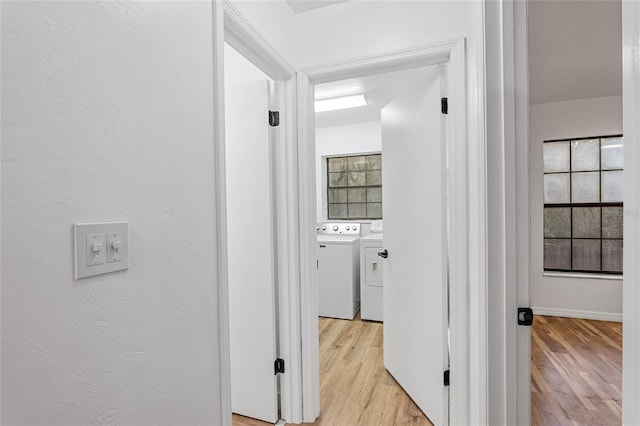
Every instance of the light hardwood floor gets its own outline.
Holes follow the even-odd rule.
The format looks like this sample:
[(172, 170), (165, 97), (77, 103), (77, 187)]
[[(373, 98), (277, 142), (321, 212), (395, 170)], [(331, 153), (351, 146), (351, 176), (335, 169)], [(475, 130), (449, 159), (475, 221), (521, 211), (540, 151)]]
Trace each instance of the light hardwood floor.
[(621, 409), (622, 323), (553, 317), (536, 316), (532, 330), (531, 351), (532, 361), (531, 365), (532, 425), (621, 425)]
[[(532, 331), (532, 378), (531, 382), (532, 402), (532, 425), (621, 425), (621, 350), (622, 332), (620, 323), (536, 316)], [(362, 322), (359, 317), (352, 321), (320, 318), (321, 417), (313, 424), (337, 426), (376, 425), (431, 425), (429, 421), (384, 369), (382, 361), (382, 323)], [(233, 415), (233, 426), (267, 426), (268, 423)]]
[[(321, 415), (313, 425), (333, 426), (418, 425), (428, 425), (432, 424), (400, 387), (384, 368), (382, 354), (382, 323), (363, 321), (358, 316), (352, 321), (324, 318), (319, 318), (320, 350), (320, 385)], [(234, 415), (233, 426), (266, 426), (266, 423)]]

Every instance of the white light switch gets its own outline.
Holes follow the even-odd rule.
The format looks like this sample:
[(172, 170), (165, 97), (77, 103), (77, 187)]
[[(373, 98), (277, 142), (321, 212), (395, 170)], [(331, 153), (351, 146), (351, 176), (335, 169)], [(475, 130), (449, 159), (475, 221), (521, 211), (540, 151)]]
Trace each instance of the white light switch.
[(107, 252), (107, 262), (119, 262), (123, 260), (123, 240), (122, 233), (107, 233), (107, 246), (106, 248)]
[(103, 264), (106, 262), (106, 234), (91, 234), (86, 237), (86, 266), (93, 266)]
[(80, 223), (74, 224), (75, 266), (75, 278), (78, 279), (126, 269), (129, 267), (129, 245), (128, 222), (103, 222), (99, 223)]

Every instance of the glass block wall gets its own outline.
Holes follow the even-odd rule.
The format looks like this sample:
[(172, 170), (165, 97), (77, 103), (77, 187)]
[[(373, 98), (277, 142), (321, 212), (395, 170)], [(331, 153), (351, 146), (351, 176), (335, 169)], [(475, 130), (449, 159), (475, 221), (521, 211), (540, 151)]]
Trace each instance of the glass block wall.
[(327, 181), (328, 219), (382, 219), (382, 162), (381, 153), (371, 155), (327, 158)]
[(621, 136), (570, 140), (546, 141), (543, 145), (544, 181), (544, 270), (549, 271), (563, 271), (622, 274), (622, 262), (623, 244), (623, 140)]

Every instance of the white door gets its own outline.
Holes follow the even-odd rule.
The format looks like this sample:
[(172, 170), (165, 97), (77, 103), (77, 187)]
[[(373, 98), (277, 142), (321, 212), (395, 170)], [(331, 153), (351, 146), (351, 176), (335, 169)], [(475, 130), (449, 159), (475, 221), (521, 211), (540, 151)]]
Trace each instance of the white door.
[(410, 91), (401, 95), (382, 110), (383, 193), (384, 247), (388, 252), (383, 271), (384, 345), (384, 365), (390, 373), (435, 425), (448, 425), (448, 388), (443, 385), (443, 372), (448, 368), (446, 247), (445, 150), (443, 117), (441, 113), (441, 67), (425, 68), (424, 79)]
[(277, 401), (277, 378), (274, 374), (274, 364), (276, 357), (275, 261), (274, 222), (271, 183), (271, 154), (268, 119), (269, 84), (266, 80), (230, 86), (225, 89), (226, 138), (227, 218), (231, 363), (232, 409), (234, 413), (274, 423), (278, 420)]

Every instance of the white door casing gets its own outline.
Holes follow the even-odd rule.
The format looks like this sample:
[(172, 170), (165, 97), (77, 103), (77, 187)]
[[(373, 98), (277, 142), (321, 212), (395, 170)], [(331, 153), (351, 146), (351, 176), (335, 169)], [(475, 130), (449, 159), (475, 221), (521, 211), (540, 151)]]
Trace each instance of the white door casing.
[(267, 112), (269, 107), (269, 83), (265, 80), (227, 87), (225, 103), (226, 118), (227, 215), (230, 332), (232, 409), (235, 413), (273, 423), (278, 421), (277, 378), (274, 372), (274, 362), (277, 356), (276, 337), (275, 244), (272, 187), (272, 156)]
[(220, 335), (221, 376), (220, 391), (223, 402), (223, 418), (221, 424), (231, 424), (231, 387), (229, 343), (230, 339), (226, 239), (226, 185), (224, 109), (223, 47), (225, 41), (275, 81), (275, 96), (271, 97), (271, 109), (280, 111), (280, 126), (271, 128), (272, 145), (274, 150), (273, 189), (277, 213), (275, 220), (277, 239), (277, 290), (279, 321), (279, 355), (286, 361), (286, 372), (279, 375), (280, 391), (280, 417), (290, 423), (301, 423), (303, 418), (302, 361), (300, 308), (300, 245), (298, 216), (297, 147), (296, 76), (294, 68), (230, 1), (216, 2), (214, 4), (214, 59), (216, 70), (215, 79), (215, 114), (214, 118), (216, 157), (216, 194), (218, 217), (217, 225), (218, 263), (218, 296), (219, 300), (218, 331)]
[(313, 85), (403, 69), (440, 64), (447, 64), (447, 93), (449, 100), (449, 112), (446, 125), (447, 149), (449, 156), (449, 186), (451, 227), (449, 252), (450, 272), (450, 370), (450, 424), (485, 424), (487, 411), (486, 302), (486, 201), (485, 161), (482, 92), (475, 86), (468, 89), (476, 95), (467, 97), (467, 73), (478, 71), (467, 67), (465, 39), (457, 39), (433, 43), (425, 46), (360, 58), (353, 58), (344, 62), (311, 68), (298, 73), (298, 157), (300, 208), (299, 213), (300, 235), (301, 300), (302, 386), (304, 403), (303, 420), (312, 423), (320, 413), (319, 390), (317, 308), (317, 286), (314, 275), (315, 269), (315, 146), (313, 100)]
[(447, 244), (446, 155), (440, 104), (441, 95), (440, 66), (425, 68), (423, 80), (411, 90), (399, 96), (382, 109), (383, 193), (383, 216), (385, 223), (384, 247), (389, 256), (384, 261), (383, 311), (385, 315), (384, 332), (384, 363), (386, 368), (435, 425), (448, 425), (448, 389), (443, 382), (443, 372), (448, 369), (447, 318)]

